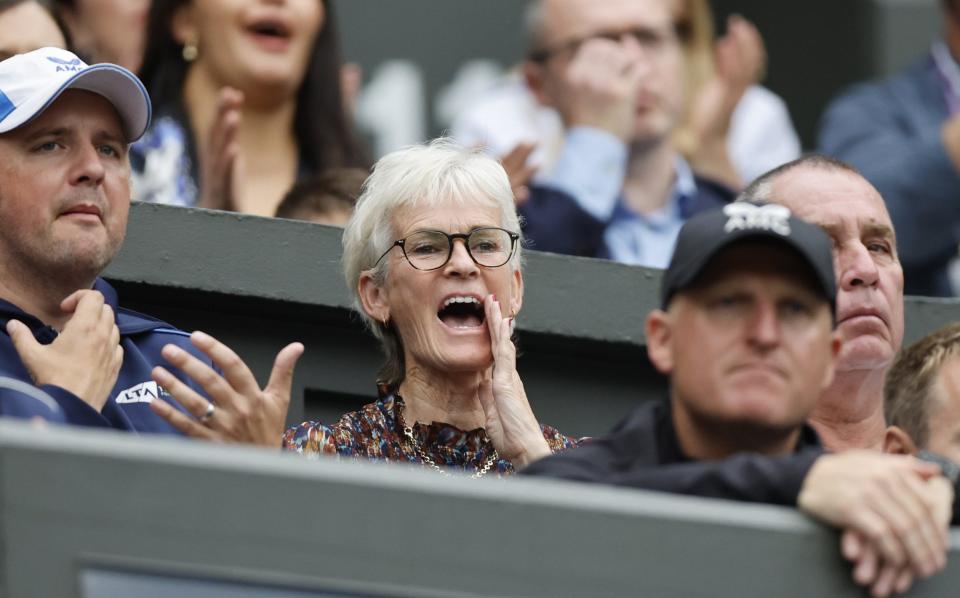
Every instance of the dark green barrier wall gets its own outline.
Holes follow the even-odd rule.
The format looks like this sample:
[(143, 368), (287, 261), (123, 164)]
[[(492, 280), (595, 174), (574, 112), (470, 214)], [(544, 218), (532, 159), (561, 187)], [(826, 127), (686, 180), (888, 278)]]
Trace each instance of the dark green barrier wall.
[[(376, 346), (349, 309), (349, 300), (340, 270), (340, 229), (298, 222), (135, 203), (124, 249), (106, 274), (120, 289), (123, 304), (189, 330), (202, 328), (234, 347), (265, 383), (276, 352), (287, 343), (298, 339), (308, 346), (298, 370), (290, 423), (309, 417), (330, 421), (368, 401), (375, 393), (374, 381), (381, 357)], [(518, 325), (521, 353), (519, 368), (539, 419), (573, 435), (597, 435), (606, 430), (638, 402), (662, 396), (663, 382), (645, 359), (643, 318), (656, 304), (660, 272), (597, 260), (528, 252), (524, 271), (526, 294)], [(910, 298), (907, 305), (907, 342), (960, 317), (960, 301)]]

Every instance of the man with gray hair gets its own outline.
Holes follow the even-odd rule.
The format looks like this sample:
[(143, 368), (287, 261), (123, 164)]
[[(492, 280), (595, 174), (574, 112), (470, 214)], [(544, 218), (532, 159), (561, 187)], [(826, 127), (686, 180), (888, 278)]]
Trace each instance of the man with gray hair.
[[(832, 239), (837, 286), (836, 321), (842, 344), (832, 384), (822, 393), (809, 419), (827, 449), (834, 451), (864, 448), (896, 453), (913, 453), (917, 451), (892, 450), (893, 441), (902, 438), (887, 428), (884, 410), (885, 380), (902, 343), (904, 331), (903, 304), (904, 275), (897, 251), (895, 231), (883, 199), (877, 190), (851, 165), (827, 156), (812, 154), (781, 166), (756, 179), (739, 197), (737, 201), (769, 201), (784, 205), (799, 216), (822, 227)], [(868, 547), (862, 538), (851, 532), (844, 537), (845, 545), (856, 547), (860, 562), (877, 562), (875, 547)], [(886, 580), (897, 578), (897, 586), (905, 586), (910, 573), (887, 563), (879, 575)], [(949, 463), (933, 459), (944, 466), (944, 473), (950, 474)]]
[(856, 448), (881, 449), (885, 428), (883, 410), (884, 377), (902, 343), (904, 330), (903, 311), (903, 273), (897, 254), (895, 233), (890, 217), (877, 190), (850, 165), (825, 156), (811, 155), (783, 165), (758, 178), (741, 194), (740, 200), (773, 202), (786, 206), (796, 215), (823, 228), (832, 239), (837, 283), (836, 321), (842, 344), (833, 383), (824, 391), (810, 418), (826, 447), (834, 451)]

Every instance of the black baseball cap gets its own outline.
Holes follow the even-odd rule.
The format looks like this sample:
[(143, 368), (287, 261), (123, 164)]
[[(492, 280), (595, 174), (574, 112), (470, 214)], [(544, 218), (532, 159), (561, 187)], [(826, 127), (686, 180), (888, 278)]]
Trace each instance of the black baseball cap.
[(778, 242), (794, 250), (810, 267), (824, 297), (835, 312), (836, 288), (830, 239), (821, 228), (796, 217), (785, 206), (769, 203), (735, 202), (718, 209), (702, 212), (689, 219), (680, 230), (672, 259), (661, 281), (661, 306), (665, 309), (675, 294), (688, 287), (696, 280), (710, 260), (732, 244), (746, 240), (758, 240)]

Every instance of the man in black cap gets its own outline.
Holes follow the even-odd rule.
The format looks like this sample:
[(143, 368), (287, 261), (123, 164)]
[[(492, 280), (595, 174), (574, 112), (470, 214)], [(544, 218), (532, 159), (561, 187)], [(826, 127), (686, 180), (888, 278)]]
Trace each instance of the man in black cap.
[(823, 389), (832, 381), (834, 359), (840, 347), (832, 322), (835, 287), (830, 249), (823, 231), (795, 218), (781, 205), (733, 204), (693, 221), (684, 229), (662, 284), (662, 308), (649, 314), (645, 328), (650, 359), (660, 372), (671, 376), (671, 419), (682, 454), (695, 459), (720, 459), (745, 450), (765, 454), (786, 454), (819, 444), (803, 423)]
[[(879, 550), (890, 572), (907, 565), (903, 579), (877, 579), (876, 570), (854, 569), (855, 581), (873, 586), (877, 596), (909, 584), (909, 574), (928, 575), (943, 567), (952, 491), (935, 465), (855, 450), (839, 455), (823, 455), (816, 433), (805, 422), (824, 388), (830, 384), (840, 341), (834, 329), (833, 315), (836, 292), (830, 241), (820, 228), (793, 217), (786, 207), (770, 204), (737, 203), (693, 217), (681, 230), (671, 263), (662, 280), (662, 308), (649, 313), (646, 324), (647, 351), (654, 366), (670, 378), (669, 401), (643, 404), (608, 435), (577, 449), (536, 462), (523, 473), (705, 496), (797, 506), (817, 518), (860, 534)], [(861, 547), (845, 546), (845, 557), (858, 561)]]

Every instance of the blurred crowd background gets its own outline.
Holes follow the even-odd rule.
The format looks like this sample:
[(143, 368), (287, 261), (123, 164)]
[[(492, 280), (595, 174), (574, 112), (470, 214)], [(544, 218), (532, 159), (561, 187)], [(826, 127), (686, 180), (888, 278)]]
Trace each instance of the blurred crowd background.
[[(375, 141), (377, 152), (415, 142), (448, 129), (477, 93), (519, 62), (526, 50), (523, 20), (525, 1), (500, 2), (495, 7), (465, 0), (411, 0), (399, 3), (388, 0), (372, 0), (357, 3), (341, 2), (336, 5), (341, 19), (345, 59), (363, 69), (362, 104), (374, 104), (381, 95), (391, 98), (380, 102), (395, 107), (390, 132), (375, 115), (377, 104), (358, 115), (362, 127)], [(714, 28), (723, 33), (728, 16), (739, 13), (757, 26), (766, 48), (768, 66), (762, 84), (785, 100), (804, 149), (815, 148), (817, 123), (828, 102), (844, 88), (856, 82), (892, 74), (926, 52), (941, 29), (940, 1), (934, 0), (812, 0), (801, 3), (772, 2), (761, 0), (710, 0)], [(401, 139), (400, 130), (410, 131)]]
[[(481, 145), (501, 160), (510, 175), (533, 248), (663, 268), (685, 208), (659, 222), (669, 197), (630, 198), (630, 187), (644, 186), (644, 177), (629, 176), (611, 188), (629, 212), (607, 214), (603, 242), (557, 246), (544, 239), (561, 237), (555, 204), (523, 206), (533, 184), (571, 196), (579, 207), (596, 202), (579, 192), (600, 173), (588, 169), (574, 177), (557, 165), (572, 125), (548, 86), (533, 90), (530, 73), (552, 61), (532, 32), (527, 1), (479, 3), (468, 0), (426, 0), (342, 2), (329, 0), (1, 0), (0, 57), (42, 45), (66, 45), (89, 62), (116, 62), (138, 73), (154, 102), (153, 125), (132, 152), (136, 200), (344, 224), (370, 166), (387, 152), (446, 135), (467, 146)], [(959, 190), (954, 166), (944, 166), (944, 148), (939, 148), (937, 172), (926, 172), (919, 159), (896, 174), (865, 147), (871, 122), (824, 124), (827, 107), (855, 83), (892, 76), (918, 61), (929, 61), (936, 41), (960, 32), (960, 14), (952, 0), (860, 0), (783, 3), (758, 0), (667, 0), (682, 53), (683, 106), (670, 106), (669, 143), (713, 201), (728, 201), (755, 177), (808, 151), (821, 151), (849, 161), (864, 172), (887, 200), (898, 232), (909, 294), (952, 295), (960, 285), (955, 243), (960, 213), (942, 209), (944, 199)], [(935, 134), (956, 106), (945, 106), (926, 126), (891, 112), (878, 137), (887, 160), (918, 153), (912, 144)], [(677, 167), (673, 194), (695, 185), (685, 167)], [(933, 190), (908, 189), (910, 177), (938, 181)], [(61, 38), (41, 13), (41, 6), (52, 11), (63, 34)], [(906, 214), (897, 207), (917, 200), (919, 209)], [(675, 176), (670, 167), (647, 180), (656, 188), (656, 176)], [(623, 250), (631, 234), (638, 249)], [(941, 232), (942, 244), (923, 238)], [(954, 59), (950, 68), (948, 75), (960, 76)]]

